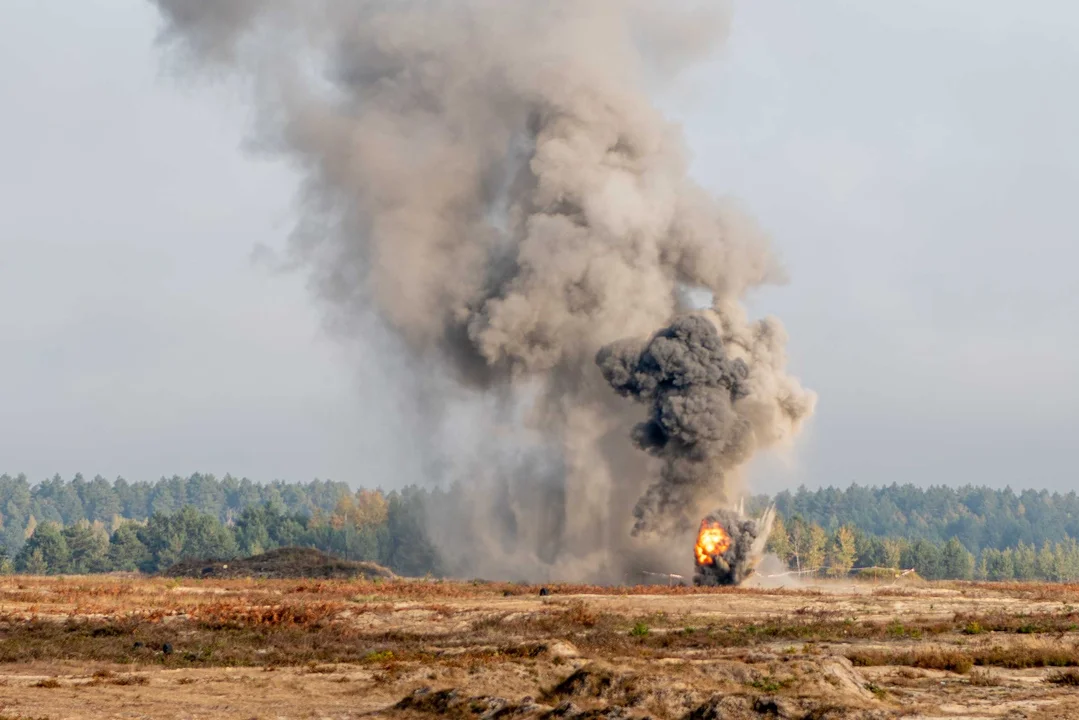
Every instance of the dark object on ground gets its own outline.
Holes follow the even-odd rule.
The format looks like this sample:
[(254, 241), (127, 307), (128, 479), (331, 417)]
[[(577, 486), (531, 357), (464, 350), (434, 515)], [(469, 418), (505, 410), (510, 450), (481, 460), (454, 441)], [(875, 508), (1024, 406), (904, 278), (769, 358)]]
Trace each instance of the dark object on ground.
[(545, 587), (540, 590), (539, 594), (542, 598), (550, 595), (548, 588)]
[(138, 649), (142, 649), (144, 647), (144, 643), (137, 641), (133, 643), (133, 649), (138, 650)]
[(225, 561), (201, 560), (184, 560), (164, 571), (164, 575), (172, 577), (211, 578), (315, 578), (330, 579), (377, 578), (392, 579), (396, 577), (393, 572), (375, 563), (369, 562), (348, 561), (312, 548), (285, 547), (249, 558)]
[(169, 643), (165, 643), (162, 648), (163, 653), (166, 655), (171, 655), (173, 652), (173, 646)]
[[(416, 690), (401, 700), (393, 707), (397, 710), (408, 712), (407, 717), (425, 716), (468, 718), (481, 717), (485, 718), (522, 717), (553, 717), (553, 711), (549, 706), (536, 704), (533, 698), (527, 697), (518, 702), (495, 696), (470, 696), (458, 689), (449, 689), (436, 691), (427, 687)], [(596, 714), (588, 717), (598, 718), (602, 715)]]

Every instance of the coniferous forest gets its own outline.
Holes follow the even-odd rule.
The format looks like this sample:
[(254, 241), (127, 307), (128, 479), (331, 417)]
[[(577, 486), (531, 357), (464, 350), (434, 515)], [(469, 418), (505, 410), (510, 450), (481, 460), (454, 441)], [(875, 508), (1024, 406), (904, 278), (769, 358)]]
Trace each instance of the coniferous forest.
[[(260, 484), (230, 476), (197, 475), (163, 478), (155, 482), (57, 477), (35, 484), (23, 476), (0, 475), (0, 571), (49, 574), (125, 571), (158, 572), (183, 559), (248, 557), (281, 546), (311, 546), (353, 560), (375, 561), (405, 576), (439, 575), (442, 571), (437, 551), (425, 533), (424, 505), (451, 502), (454, 492), (412, 487), (390, 492), (373, 489), (353, 490), (347, 483), (326, 481)], [(774, 500), (780, 515), (769, 546), (794, 571), (842, 575), (863, 569), (914, 569), (925, 578), (1071, 581), (1079, 578), (1079, 497), (1075, 493), (999, 490), (973, 486), (920, 488), (913, 485), (874, 487), (854, 486), (844, 489), (800, 490), (753, 498), (750, 507), (759, 510)]]

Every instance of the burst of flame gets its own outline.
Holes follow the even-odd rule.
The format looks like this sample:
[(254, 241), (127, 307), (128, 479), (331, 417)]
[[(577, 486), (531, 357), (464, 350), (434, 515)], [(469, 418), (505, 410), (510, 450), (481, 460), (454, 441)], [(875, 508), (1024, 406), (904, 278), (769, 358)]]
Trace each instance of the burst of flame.
[(718, 522), (706, 519), (702, 521), (695, 549), (696, 560), (699, 565), (713, 565), (713, 556), (722, 554), (730, 547), (731, 539), (727, 532)]

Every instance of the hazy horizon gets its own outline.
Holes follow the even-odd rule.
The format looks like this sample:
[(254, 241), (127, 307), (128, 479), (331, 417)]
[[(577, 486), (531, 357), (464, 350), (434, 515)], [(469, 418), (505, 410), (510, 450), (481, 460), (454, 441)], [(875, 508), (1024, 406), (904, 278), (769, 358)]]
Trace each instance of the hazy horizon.
[[(1079, 186), (1079, 147), (1070, 139), (1079, 111), (1067, 80), (1079, 64), (1079, 6), (1048, 2), (1036, 16), (1005, 2), (871, 4), (834, 0), (809, 7), (791, 2), (736, 2), (729, 45), (659, 98), (667, 113), (684, 125), (694, 157), (694, 175), (709, 191), (736, 196), (770, 234), (791, 281), (750, 298), (753, 313), (778, 315), (787, 327), (792, 370), (821, 400), (793, 455), (756, 462), (751, 473), (751, 491), (905, 483), (1070, 490), (1071, 438), (1079, 424), (1079, 326), (1072, 319), (1079, 297), (1071, 277), (1077, 226), (1068, 202)], [(293, 225), (296, 173), (245, 151), (250, 115), (235, 88), (184, 83), (170, 74), (155, 41), (160, 22), (149, 3), (15, 1), (0, 8), (10, 39), (0, 50), (0, 88), (11, 101), (0, 138), (0, 186), (6, 200), (0, 232), (0, 473), (25, 473), (34, 483), (56, 474), (147, 480), (196, 472), (306, 482), (317, 477), (390, 488), (425, 480), (415, 437), (399, 412), (393, 369), (356, 359), (375, 354), (362, 338), (344, 341), (327, 331), (301, 274), (275, 272), (258, 247), (280, 248)]]

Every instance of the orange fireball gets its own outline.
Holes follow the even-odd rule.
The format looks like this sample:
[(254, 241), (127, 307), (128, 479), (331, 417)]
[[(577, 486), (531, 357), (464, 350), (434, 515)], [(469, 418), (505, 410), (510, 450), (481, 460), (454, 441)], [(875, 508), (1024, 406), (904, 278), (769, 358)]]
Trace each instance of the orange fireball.
[(713, 565), (713, 556), (724, 553), (730, 546), (731, 542), (730, 536), (717, 521), (706, 519), (702, 521), (695, 549), (697, 565)]

